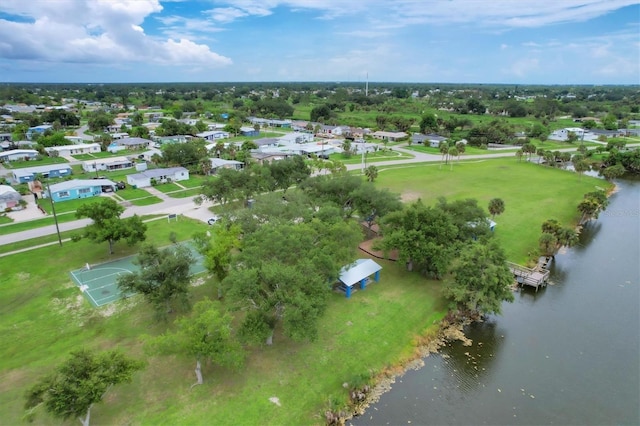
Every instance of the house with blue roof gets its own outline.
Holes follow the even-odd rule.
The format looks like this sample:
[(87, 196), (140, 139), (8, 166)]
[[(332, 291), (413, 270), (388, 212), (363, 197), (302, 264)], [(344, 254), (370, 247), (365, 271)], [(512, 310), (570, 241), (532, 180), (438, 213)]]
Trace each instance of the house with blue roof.
[(48, 130), (54, 129), (52, 125), (40, 125), (38, 126), (30, 127), (26, 133), (26, 135), (27, 139), (31, 140), (35, 135), (41, 135), (43, 134)]

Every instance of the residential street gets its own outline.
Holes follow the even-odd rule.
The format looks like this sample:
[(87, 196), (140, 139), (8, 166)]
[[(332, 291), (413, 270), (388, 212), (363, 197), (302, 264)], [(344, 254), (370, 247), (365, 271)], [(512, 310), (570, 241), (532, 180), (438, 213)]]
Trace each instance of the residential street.
[[(212, 202), (206, 202), (201, 206), (196, 206), (192, 198), (171, 198), (160, 192), (154, 191), (164, 200), (160, 203), (146, 206), (131, 206), (126, 208), (123, 217), (129, 217), (135, 214), (141, 215), (162, 214), (177, 214), (205, 221), (213, 214), (208, 210)], [(394, 147), (393, 149), (415, 156), (413, 158), (371, 163), (380, 169), (386, 166), (427, 162), (438, 162), (442, 160), (440, 155), (421, 153), (413, 151), (400, 147)], [(52, 225), (6, 235), (0, 236), (0, 245), (5, 245), (24, 240), (57, 233), (54, 225)], [(463, 155), (459, 161), (478, 160), (503, 157), (513, 157), (513, 161), (517, 162), (514, 152), (497, 152), (492, 154), (470, 155)], [(60, 232), (82, 228), (91, 222), (88, 218), (76, 221), (59, 224)], [(362, 169), (362, 164), (347, 164), (347, 170), (358, 170)], [(562, 152), (575, 151), (574, 147), (557, 150)], [(640, 145), (630, 143), (629, 147)]]

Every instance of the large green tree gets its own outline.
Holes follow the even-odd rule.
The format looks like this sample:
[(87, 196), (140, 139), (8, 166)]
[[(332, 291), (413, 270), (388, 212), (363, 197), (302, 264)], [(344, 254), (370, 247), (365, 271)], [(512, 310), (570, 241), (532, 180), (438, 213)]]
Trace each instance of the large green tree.
[(148, 302), (152, 304), (161, 317), (172, 310), (173, 305), (177, 301), (182, 307), (188, 306), (188, 295), (191, 278), (190, 268), (196, 262), (188, 246), (176, 244), (161, 250), (151, 244), (145, 244), (141, 249), (134, 263), (139, 266), (139, 271), (117, 277), (118, 288), (124, 293), (141, 293)]
[(237, 308), (246, 311), (240, 330), (241, 336), (248, 341), (264, 341), (271, 345), (274, 329), (280, 324), (285, 335), (295, 340), (314, 340), (317, 335), (317, 322), (325, 311), (330, 284), (338, 275), (340, 268), (353, 260), (354, 249), (362, 236), (356, 222), (343, 220), (335, 211), (332, 216), (292, 222), (277, 222), (264, 224), (253, 232), (243, 237), (241, 250), (236, 254), (234, 265), (223, 282), (226, 297)]
[(244, 353), (241, 346), (232, 333), (232, 316), (224, 311), (220, 303), (205, 298), (194, 305), (192, 313), (187, 317), (181, 317), (175, 321), (176, 330), (147, 340), (147, 348), (151, 353), (172, 354), (186, 354), (195, 358), (196, 362), (195, 374), (198, 381), (192, 386), (203, 384), (202, 362), (207, 360), (216, 365), (226, 367), (237, 368), (241, 366), (244, 360)]
[(112, 351), (101, 353), (96, 353), (86, 350), (80, 350), (71, 353), (71, 357), (59, 366), (55, 367), (51, 373), (42, 378), (26, 392), (26, 407), (33, 415), (33, 410), (43, 404), (46, 410), (54, 416), (66, 420), (73, 418), (78, 418), (84, 426), (88, 426), (90, 421), (90, 414), (92, 406), (102, 400), (104, 396), (111, 387), (118, 384), (131, 381), (133, 374), (145, 366), (142, 362), (128, 358), (119, 351)]
[(486, 243), (475, 242), (466, 245), (462, 250), (453, 270), (454, 279), (447, 282), (444, 293), (452, 302), (452, 306), (462, 311), (478, 312), (482, 314), (500, 314), (502, 301), (513, 301), (514, 297), (510, 287), (513, 282), (513, 275), (506, 264), (506, 259), (503, 251), (493, 239)]
[(372, 183), (368, 182), (362, 185), (352, 193), (353, 201), (356, 210), (367, 223), (370, 229), (375, 220), (384, 216), (394, 211), (398, 211), (402, 209), (402, 204), (399, 195), (391, 192), (386, 189), (377, 189)]
[(81, 205), (76, 211), (76, 217), (80, 218), (87, 217), (94, 221), (85, 227), (83, 236), (100, 243), (105, 241), (109, 243), (109, 253), (113, 255), (113, 244), (120, 240), (125, 240), (130, 246), (140, 241), (144, 241), (146, 237), (145, 234), (147, 227), (137, 215), (127, 218), (120, 218), (120, 215), (124, 212), (124, 208), (111, 198), (104, 198), (98, 202)]
[(398, 249), (399, 260), (406, 262), (408, 270), (416, 269), (427, 275), (436, 278), (440, 278), (446, 273), (455, 254), (458, 229), (446, 212), (439, 208), (427, 207), (420, 200), (400, 211), (388, 214), (383, 222), (384, 237), (382, 241), (383, 248), (388, 251)]

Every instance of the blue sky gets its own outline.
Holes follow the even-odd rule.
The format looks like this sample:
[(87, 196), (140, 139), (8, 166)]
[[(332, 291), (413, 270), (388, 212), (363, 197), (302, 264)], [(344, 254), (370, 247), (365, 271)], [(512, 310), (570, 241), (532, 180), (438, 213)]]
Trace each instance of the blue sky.
[(309, 81), (364, 81), (368, 73), (369, 81), (534, 84), (640, 84), (640, 3), (636, 0), (200, 0), (1, 0), (0, 5), (0, 82), (144, 82)]

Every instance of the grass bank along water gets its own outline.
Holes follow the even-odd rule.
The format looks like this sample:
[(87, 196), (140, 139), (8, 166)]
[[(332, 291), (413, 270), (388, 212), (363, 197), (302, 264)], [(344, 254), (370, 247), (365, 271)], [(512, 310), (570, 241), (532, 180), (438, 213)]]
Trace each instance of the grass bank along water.
[(537, 258), (538, 241), (541, 223), (548, 219), (556, 219), (564, 226), (576, 226), (580, 217), (576, 207), (586, 193), (601, 188), (612, 188), (611, 184), (601, 179), (585, 176), (581, 177), (570, 171), (552, 168), (508, 158), (455, 163), (452, 169), (432, 163), (425, 163), (402, 167), (387, 167), (380, 169), (376, 184), (402, 195), (405, 202), (420, 199), (428, 205), (433, 204), (440, 195), (450, 199), (476, 198), (485, 210), (491, 198), (501, 198), (505, 203), (505, 212), (494, 219), (497, 223), (495, 234), (504, 249), (509, 260), (522, 264)]
[[(421, 335), (436, 326), (446, 313), (446, 306), (440, 294), (441, 283), (428, 281), (418, 274), (407, 273), (402, 265), (382, 261), (383, 269), (380, 283), (370, 285), (347, 300), (338, 294), (332, 295), (326, 315), (321, 321), (318, 340), (310, 343), (294, 343), (277, 333), (273, 347), (251, 349), (246, 367), (240, 372), (232, 372), (204, 365), (205, 384), (190, 391), (193, 361), (185, 356), (148, 358), (149, 366), (136, 377), (133, 383), (116, 388), (108, 394), (108, 403), (96, 405), (91, 414), (102, 423), (200, 424), (204, 418), (222, 424), (316, 424), (325, 422), (322, 414), (332, 400), (347, 402), (348, 392), (342, 385), (383, 372), (402, 371), (410, 360), (421, 357), (422, 352), (415, 348), (423, 342)], [(78, 347), (93, 348), (120, 347), (129, 354), (144, 357), (140, 335), (162, 333), (167, 325), (154, 322), (153, 312), (143, 303), (105, 317), (77, 302), (78, 291), (68, 278), (68, 271), (88, 263), (99, 263), (107, 259), (104, 245), (81, 241), (0, 258), (0, 285), (3, 303), (0, 307), (0, 331), (8, 344), (0, 348), (0, 373), (4, 379), (0, 387), (0, 409), (8, 424), (20, 423), (23, 415), (23, 393), (34, 381)], [(383, 170), (379, 176), (379, 184), (401, 193), (407, 188), (427, 202), (441, 195), (451, 198), (475, 197), (485, 203), (493, 197), (504, 198), (506, 212), (497, 218), (496, 234), (514, 261), (536, 248), (540, 222), (552, 216), (568, 225), (578, 217), (575, 207), (584, 193), (605, 182), (562, 171), (522, 163), (509, 159), (454, 165), (453, 171), (427, 165), (395, 170)], [(206, 225), (188, 220), (168, 224), (164, 221), (149, 222), (148, 238), (159, 245), (167, 245), (170, 232), (175, 232), (179, 240), (190, 239), (194, 231), (206, 229)], [(193, 301), (215, 294), (215, 282), (209, 281), (193, 289)], [(117, 257), (135, 253), (137, 249), (117, 244)], [(520, 238), (525, 238), (524, 247), (520, 248)], [(531, 236), (523, 237), (530, 228)]]

